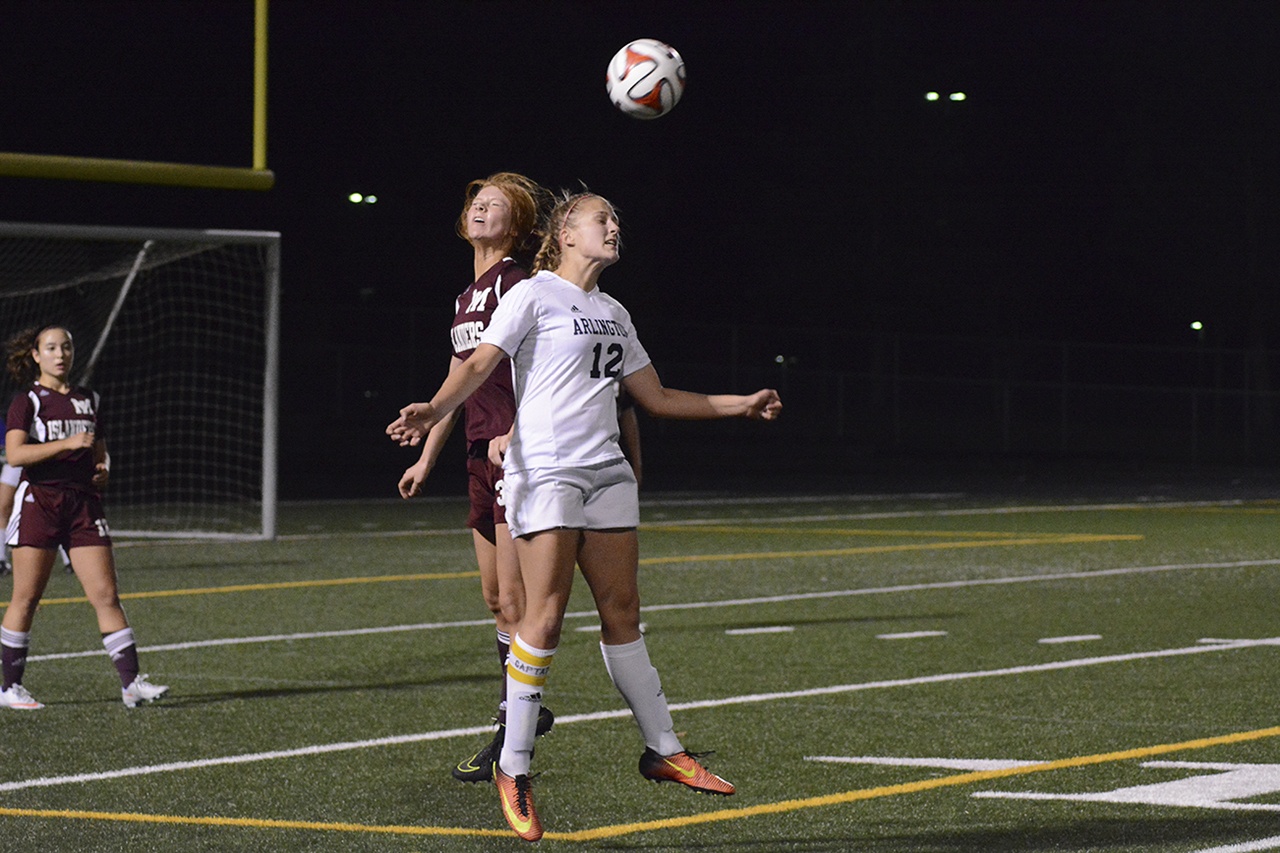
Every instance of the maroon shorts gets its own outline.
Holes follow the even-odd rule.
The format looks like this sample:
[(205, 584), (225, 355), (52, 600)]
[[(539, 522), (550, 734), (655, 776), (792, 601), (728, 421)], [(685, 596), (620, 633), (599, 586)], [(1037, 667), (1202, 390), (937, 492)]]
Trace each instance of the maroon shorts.
[(487, 458), (468, 458), (467, 462), (470, 511), (467, 526), (478, 531), (488, 542), (495, 542), (495, 526), (506, 522), (503, 492), (503, 469), (490, 463)]
[(15, 497), (16, 519), (16, 538), (9, 543), (17, 547), (27, 546), (50, 549), (60, 545), (69, 549), (88, 546), (112, 546), (100, 496), (91, 492), (59, 486), (46, 486), (27, 482), (21, 485)]

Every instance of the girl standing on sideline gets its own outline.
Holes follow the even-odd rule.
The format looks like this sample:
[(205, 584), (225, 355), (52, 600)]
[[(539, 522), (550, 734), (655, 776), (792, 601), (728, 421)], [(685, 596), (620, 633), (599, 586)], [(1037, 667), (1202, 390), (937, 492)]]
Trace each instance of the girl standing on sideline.
[[(467, 525), (472, 529), (484, 600), (495, 617), (499, 663), (504, 673), (497, 715), (498, 728), (490, 743), (456, 764), (451, 775), (463, 782), (489, 781), (492, 777), (492, 763), (503, 743), (506, 719), (506, 691), (505, 672), (511, 633), (515, 631), (523, 610), (524, 594), (516, 552), (507, 526), (502, 498), (503, 472), (501, 465), (490, 462), (489, 441), (508, 433), (516, 411), (510, 369), (494, 371), (464, 405), (470, 511)], [(515, 253), (537, 249), (531, 242), (550, 194), (531, 179), (516, 173), (502, 172), (468, 183), (456, 232), (472, 246), (475, 280), (456, 298), (451, 334), (453, 354), (449, 367), (450, 374), (471, 357), (496, 307), (512, 288), (528, 277), (527, 269), (511, 257)], [(418, 496), (456, 422), (457, 408), (427, 433), (419, 460), (405, 470), (397, 486), (403, 499)], [(551, 728), (554, 715), (544, 707), (539, 722), (539, 736)]]
[(417, 444), (437, 422), (456, 409), (508, 355), (514, 364), (517, 416), (504, 464), (508, 524), (516, 543), (526, 596), (525, 612), (512, 643), (507, 673), (507, 734), (493, 773), (505, 819), (521, 838), (536, 842), (544, 833), (533, 804), (529, 776), (536, 722), (550, 666), (559, 642), (576, 562), (593, 594), (601, 620), (601, 648), (610, 677), (632, 710), (646, 745), (638, 769), (648, 780), (679, 782), (703, 793), (733, 794), (734, 787), (699, 764), (679, 742), (656, 669), (651, 665), (639, 626), (637, 525), (639, 514), (636, 480), (619, 446), (616, 404), (619, 383), (650, 416), (690, 419), (741, 417), (771, 420), (779, 415), (782, 403), (771, 388), (746, 396), (710, 396), (665, 388), (638, 339), (627, 310), (596, 286), (601, 272), (619, 259), (619, 226), (613, 206), (597, 194), (581, 193), (565, 197), (554, 209), (534, 269), (542, 270), (501, 303), (473, 356), (448, 376), (431, 402), (410, 404), (386, 430), (400, 444)]
[(27, 389), (14, 398), (7, 415), (6, 450), (9, 463), (24, 469), (9, 527), (8, 543), (12, 546), (13, 595), (0, 624), (0, 660), (3, 676), (0, 706), (27, 711), (44, 707), (22, 686), (32, 622), (51, 573), (57, 547), (65, 546), (72, 556), (74, 570), (96, 615), (103, 642), (121, 678), (123, 703), (130, 708), (162, 697), (169, 687), (151, 684), (139, 670), (136, 642), (119, 600), (111, 542), (99, 492), (108, 481), (110, 459), (101, 432), (98, 393), (69, 383), (74, 353), (71, 333), (59, 325), (21, 332), (10, 340), (6, 357), (10, 374)]

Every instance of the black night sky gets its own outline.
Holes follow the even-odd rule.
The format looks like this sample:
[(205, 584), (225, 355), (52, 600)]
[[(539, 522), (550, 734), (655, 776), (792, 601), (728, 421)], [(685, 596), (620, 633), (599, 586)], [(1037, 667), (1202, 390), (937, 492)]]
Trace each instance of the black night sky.
[[(325, 409), (326, 380), (304, 374), (316, 347), (350, 346), (367, 352), (369, 411), (351, 416), (361, 427), (396, 410), (408, 383), (425, 395), (444, 372), (452, 298), (470, 279), (470, 253), (452, 231), (465, 182), (497, 170), (519, 170), (554, 188), (585, 183), (620, 206), (628, 250), (601, 283), (629, 306), (641, 330), (664, 323), (790, 326), (815, 339), (832, 330), (1114, 343), (1188, 345), (1190, 320), (1206, 322), (1208, 342), (1222, 347), (1280, 347), (1277, 136), (1280, 126), (1280, 3), (1000, 0), (937, 2), (433, 2), (274, 0), (271, 5), (268, 163), (278, 183), (263, 193), (0, 178), (0, 220), (270, 230), (284, 233), (285, 401)], [(0, 9), (0, 150), (245, 166), (251, 161), (251, 0), (3, 1)], [(604, 66), (615, 50), (636, 37), (657, 37), (677, 47), (687, 63), (690, 86), (672, 114), (646, 123), (617, 113), (603, 93)], [(408, 382), (394, 351), (407, 334), (429, 361)], [(349, 192), (377, 193), (376, 206), (347, 203)]]

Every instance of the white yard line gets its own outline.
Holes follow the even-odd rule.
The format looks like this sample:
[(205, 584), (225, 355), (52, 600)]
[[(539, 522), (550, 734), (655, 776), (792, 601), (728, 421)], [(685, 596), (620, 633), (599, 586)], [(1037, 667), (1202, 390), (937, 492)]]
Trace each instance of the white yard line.
[[(923, 583), (718, 600), (674, 603), (642, 606), (642, 612), (698, 610), (897, 593), (1070, 580), (1182, 571), (1244, 568), (1280, 565), (1280, 558), (1212, 563), (1172, 564), (980, 579)], [(220, 646), (337, 638), (373, 634), (488, 626), (493, 624), (491, 618), (448, 622), (423, 623), (367, 628), (203, 640), (142, 647), (141, 652), (179, 651)], [(106, 654), (103, 649), (29, 656), (31, 662), (91, 657)], [(566, 619), (597, 618), (596, 611), (578, 611), (564, 614)]]
[(923, 630), (904, 632), (880, 634), (876, 635), (876, 639), (885, 640), (898, 640), (943, 637), (947, 636), (947, 632), (940, 630)]
[(1257, 853), (1257, 851), (1268, 851), (1280, 849), (1280, 835), (1255, 841), (1203, 849), (1196, 853)]
[[(983, 678), (1013, 676), (1142, 660), (1205, 654), (1280, 645), (1280, 637), (1104, 656), (977, 671), (944, 673), (913, 678), (884, 680), (797, 690), (744, 695), (671, 704), (671, 711), (679, 711), (810, 698), (854, 692), (957, 682)], [(489, 727), (471, 727), (363, 740), (306, 746), (297, 748), (123, 768), (110, 771), (20, 780), (0, 784), (0, 792), (83, 783), (218, 766), (303, 757), (460, 737), (473, 737), (490, 731)], [(557, 717), (558, 726), (593, 721), (630, 716), (629, 708)]]

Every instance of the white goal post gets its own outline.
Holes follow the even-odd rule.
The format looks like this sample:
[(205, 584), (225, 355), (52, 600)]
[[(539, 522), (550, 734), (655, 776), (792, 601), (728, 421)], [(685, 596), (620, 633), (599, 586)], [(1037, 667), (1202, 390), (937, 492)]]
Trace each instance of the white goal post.
[[(111, 479), (104, 497), (113, 536), (255, 539), (276, 535), (278, 414), (280, 234), (276, 232), (123, 228), (0, 222), (0, 339), (32, 326), (63, 325), (73, 333), (77, 353), (71, 379), (101, 393), (104, 436), (112, 457)], [(19, 388), (5, 370), (0, 382), (0, 418)]]

